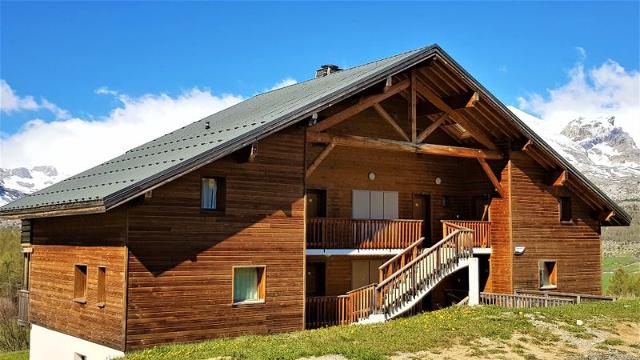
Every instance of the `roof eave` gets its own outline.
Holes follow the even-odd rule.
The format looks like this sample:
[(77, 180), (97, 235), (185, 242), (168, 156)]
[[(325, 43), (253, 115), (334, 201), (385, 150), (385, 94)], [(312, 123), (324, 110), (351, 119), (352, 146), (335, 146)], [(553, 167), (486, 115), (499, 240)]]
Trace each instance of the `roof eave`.
[(27, 219), (64, 216), (75, 215), (81, 215), (103, 213), (107, 210), (103, 201), (93, 201), (89, 202), (84, 202), (65, 204), (43, 206), (23, 209), (9, 209), (0, 211), (0, 218), (12, 220)]

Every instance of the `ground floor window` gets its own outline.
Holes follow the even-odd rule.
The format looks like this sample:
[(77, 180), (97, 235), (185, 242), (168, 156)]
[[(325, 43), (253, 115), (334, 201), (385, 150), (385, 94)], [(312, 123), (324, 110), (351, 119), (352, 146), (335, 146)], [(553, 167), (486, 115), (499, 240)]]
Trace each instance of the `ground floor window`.
[(84, 303), (86, 302), (87, 280), (87, 265), (81, 264), (76, 264), (74, 270), (74, 301)]
[(233, 268), (233, 301), (235, 304), (242, 303), (261, 302), (265, 300), (266, 288), (266, 266), (242, 266)]
[(554, 260), (544, 260), (539, 262), (539, 271), (540, 281), (539, 279), (541, 289), (553, 289), (557, 288), (557, 262)]

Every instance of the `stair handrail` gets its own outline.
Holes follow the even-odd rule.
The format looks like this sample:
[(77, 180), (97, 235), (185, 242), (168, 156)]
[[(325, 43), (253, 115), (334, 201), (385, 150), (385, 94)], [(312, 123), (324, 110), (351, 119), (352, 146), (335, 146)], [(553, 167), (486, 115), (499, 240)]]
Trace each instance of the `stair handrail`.
[(412, 255), (414, 260), (418, 255), (417, 251), (419, 246), (422, 244), (425, 239), (424, 237), (421, 237), (402, 251), (394, 256), (390, 259), (378, 267), (379, 273), (379, 282), (385, 281), (385, 273), (388, 273), (391, 269), (391, 273), (387, 275), (390, 276), (393, 274), (393, 264), (400, 260), (401, 265), (397, 269), (402, 268), (406, 263), (407, 255)]
[(395, 277), (406, 269), (410, 267), (417, 262), (426, 257), (438, 248), (443, 244), (459, 233), (463, 232), (468, 233), (473, 233), (473, 229), (464, 228), (460, 228), (451, 233), (440, 241), (429, 248), (423, 251), (423, 253), (418, 256), (414, 259), (392, 274), (382, 281), (378, 283), (377, 288), (380, 288), (384, 285), (389, 282), (391, 278)]

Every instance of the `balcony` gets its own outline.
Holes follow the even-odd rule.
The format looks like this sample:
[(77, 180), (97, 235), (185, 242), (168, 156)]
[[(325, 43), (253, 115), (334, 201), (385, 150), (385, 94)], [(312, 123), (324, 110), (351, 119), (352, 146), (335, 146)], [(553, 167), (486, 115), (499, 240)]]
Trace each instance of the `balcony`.
[(28, 325), (29, 321), (28, 317), (29, 313), (29, 290), (18, 290), (18, 323), (21, 325)]
[(473, 248), (491, 248), (491, 222), (485, 221), (454, 220), (442, 220), (443, 238), (444, 238), (458, 229), (464, 229), (464, 228), (473, 230)]
[(395, 249), (405, 249), (422, 236), (423, 220), (386, 220), (364, 219), (334, 218), (312, 218), (307, 221), (307, 249), (382, 249), (386, 250)]

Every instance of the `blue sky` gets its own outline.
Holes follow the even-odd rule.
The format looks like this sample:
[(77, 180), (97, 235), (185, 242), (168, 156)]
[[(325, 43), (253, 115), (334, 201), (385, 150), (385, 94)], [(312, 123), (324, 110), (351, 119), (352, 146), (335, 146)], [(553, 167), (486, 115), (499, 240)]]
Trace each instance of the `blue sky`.
[[(145, 96), (165, 94), (173, 100), (197, 88), (218, 96), (229, 94), (242, 98), (268, 89), (284, 79), (304, 80), (312, 76), (318, 65), (330, 62), (347, 67), (437, 42), (464, 67), (505, 103), (516, 105), (519, 99), (567, 84), (568, 74), (579, 63), (586, 69), (596, 68), (611, 59), (630, 73), (640, 68), (640, 2), (530, 2), (322, 3), (224, 3), (202, 2), (192, 3), (108, 2), (28, 3), (2, 1), (1, 5), (0, 76), (17, 96), (32, 96), (39, 110), (2, 111), (0, 127), (4, 138), (17, 134), (27, 122), (36, 119), (47, 122), (66, 117), (97, 121), (126, 106), (122, 99), (138, 100)], [(47, 110), (43, 98), (63, 113)]]

